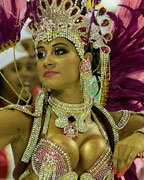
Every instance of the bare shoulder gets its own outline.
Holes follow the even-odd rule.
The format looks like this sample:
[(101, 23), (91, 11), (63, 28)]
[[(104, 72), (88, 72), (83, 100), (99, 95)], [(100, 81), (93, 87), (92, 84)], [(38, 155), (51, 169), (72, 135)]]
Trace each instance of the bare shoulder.
[(24, 128), (22, 126), (22, 125), (26, 125), (29, 122), (30, 116), (29, 116), (24, 113), (17, 110), (13, 110), (5, 109), (1, 111), (0, 112), (0, 122), (1, 126), (2, 124), (6, 126), (14, 127), (18, 129)]
[(21, 133), (28, 129), (30, 129), (32, 121), (32, 118), (24, 113), (21, 112), (17, 110), (13, 110), (5, 109), (1, 111), (0, 112), (0, 147), (2, 147), (8, 144), (8, 143), (12, 143), (14, 141), (19, 138)]

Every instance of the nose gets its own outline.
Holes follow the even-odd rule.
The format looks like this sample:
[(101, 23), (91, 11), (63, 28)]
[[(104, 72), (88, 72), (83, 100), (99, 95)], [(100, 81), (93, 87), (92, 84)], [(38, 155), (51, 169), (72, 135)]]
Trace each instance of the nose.
[(22, 79), (31, 77), (31, 71), (26, 68), (28, 67), (23, 66), (21, 70), (19, 72), (20, 76)]
[(50, 68), (54, 66), (54, 62), (50, 54), (47, 54), (47, 55), (43, 63), (44, 68)]

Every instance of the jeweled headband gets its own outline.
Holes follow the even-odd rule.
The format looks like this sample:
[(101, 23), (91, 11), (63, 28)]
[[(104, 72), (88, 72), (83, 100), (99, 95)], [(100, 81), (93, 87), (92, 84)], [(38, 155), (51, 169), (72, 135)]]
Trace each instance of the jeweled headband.
[(78, 52), (80, 57), (83, 58), (84, 50), (88, 44), (88, 43), (92, 42), (94, 48), (101, 48), (104, 53), (109, 53), (109, 48), (105, 44), (103, 40), (111, 40), (111, 34), (103, 32), (104, 27), (110, 24), (109, 23), (108, 16), (106, 16), (106, 12), (107, 12), (105, 8), (98, 9), (94, 8), (101, 1), (95, 0), (91, 5), (91, 2), (87, 0), (83, 0), (81, 1), (77, 0), (73, 2), (72, 0), (41, 0), (37, 1), (33, 0), (33, 12), (31, 15), (33, 20), (30, 26), (33, 30), (33, 36), (36, 46), (41, 39), (43, 42), (48, 41), (48, 42), (57, 37), (64, 37), (68, 39), (73, 42)]

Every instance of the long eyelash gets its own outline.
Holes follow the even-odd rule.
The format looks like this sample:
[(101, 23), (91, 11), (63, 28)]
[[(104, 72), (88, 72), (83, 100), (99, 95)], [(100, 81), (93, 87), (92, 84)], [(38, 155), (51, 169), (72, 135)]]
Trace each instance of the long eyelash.
[(53, 50), (53, 53), (56, 54), (56, 52), (63, 51), (63, 53), (62, 54), (58, 54), (60, 55), (64, 54), (68, 51), (63, 48), (59, 47), (56, 48)]
[(45, 57), (46, 55), (48, 53), (44, 50), (40, 50), (42, 51), (37, 51), (36, 54), (37, 59), (41, 59), (44, 58), (44, 57), (40, 58), (37, 56), (41, 53), (45, 53)]

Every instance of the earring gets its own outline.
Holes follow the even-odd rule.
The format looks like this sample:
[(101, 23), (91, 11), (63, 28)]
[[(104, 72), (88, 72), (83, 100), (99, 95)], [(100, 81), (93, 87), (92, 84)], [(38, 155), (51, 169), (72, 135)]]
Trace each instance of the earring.
[(84, 59), (80, 64), (80, 82), (83, 92), (84, 103), (89, 104), (90, 102), (90, 98), (91, 94), (90, 94), (92, 86), (92, 81), (91, 83), (92, 75), (91, 63), (88, 59)]

